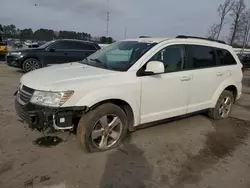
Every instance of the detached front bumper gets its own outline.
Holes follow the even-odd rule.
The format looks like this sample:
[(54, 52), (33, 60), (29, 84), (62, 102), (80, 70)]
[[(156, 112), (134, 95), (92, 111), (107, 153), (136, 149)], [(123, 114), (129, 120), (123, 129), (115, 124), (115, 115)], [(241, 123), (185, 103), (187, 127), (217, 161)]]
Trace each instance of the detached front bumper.
[(29, 124), (30, 129), (36, 129), (40, 131), (45, 130), (50, 127), (55, 129), (58, 130), (64, 130), (71, 129), (75, 126), (73, 124), (74, 120), (80, 117), (82, 113), (83, 108), (79, 109), (69, 108), (52, 108), (39, 106), (28, 103), (24, 105), (20, 104), (16, 98), (15, 103), (15, 108), (17, 113), (22, 120)]

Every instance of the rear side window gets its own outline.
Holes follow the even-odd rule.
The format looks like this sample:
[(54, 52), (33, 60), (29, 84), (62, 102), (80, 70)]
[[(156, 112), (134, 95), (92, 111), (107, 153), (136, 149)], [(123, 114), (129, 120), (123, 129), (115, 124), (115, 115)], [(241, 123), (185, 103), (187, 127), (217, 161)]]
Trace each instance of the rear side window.
[(96, 51), (97, 50), (94, 46), (94, 45), (82, 42), (72, 41), (61, 41), (59, 42), (58, 42), (51, 46), (51, 48), (57, 49), (60, 50), (92, 50)]
[(234, 65), (238, 63), (236, 61), (230, 52), (224, 49), (216, 49), (216, 51), (218, 58), (219, 62), (217, 63), (221, 66)]
[(95, 50), (96, 51), (97, 50), (94, 45), (82, 42), (77, 42), (76, 45), (76, 49), (81, 50)]
[(66, 41), (60, 41), (56, 43), (51, 46), (50, 48), (52, 48), (60, 50), (71, 49), (70, 46), (71, 48), (70, 42)]
[(196, 45), (187, 45), (188, 51), (191, 56), (192, 60), (193, 63), (192, 68), (196, 69), (203, 68), (208, 68), (216, 66), (216, 56), (215, 52), (212, 47)]

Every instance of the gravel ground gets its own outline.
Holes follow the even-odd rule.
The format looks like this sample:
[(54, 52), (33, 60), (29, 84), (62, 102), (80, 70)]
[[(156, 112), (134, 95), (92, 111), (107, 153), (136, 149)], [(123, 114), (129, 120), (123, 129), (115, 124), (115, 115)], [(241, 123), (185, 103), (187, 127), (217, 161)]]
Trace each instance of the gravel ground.
[[(232, 117), (222, 121), (214, 121), (202, 115), (195, 116), (136, 131), (130, 136), (121, 148), (102, 153), (87, 154), (80, 150), (75, 142), (75, 135), (70, 135), (67, 141), (62, 142), (55, 146), (45, 147), (39, 146), (37, 140), (42, 137), (41, 133), (29, 130), (26, 125), (21, 122), (15, 113), (13, 105), (14, 98), (12, 94), (16, 91), (19, 80), (23, 73), (0, 62), (0, 168), (0, 188), (7, 188), (40, 188), (44, 187), (51, 188), (120, 188), (124, 187), (129, 188), (204, 188), (219, 188), (223, 187), (232, 188), (250, 188), (250, 138), (249, 134), (250, 126), (250, 72), (245, 73), (243, 93), (241, 100), (234, 106)], [(67, 138), (67, 133), (57, 135), (63, 139)]]

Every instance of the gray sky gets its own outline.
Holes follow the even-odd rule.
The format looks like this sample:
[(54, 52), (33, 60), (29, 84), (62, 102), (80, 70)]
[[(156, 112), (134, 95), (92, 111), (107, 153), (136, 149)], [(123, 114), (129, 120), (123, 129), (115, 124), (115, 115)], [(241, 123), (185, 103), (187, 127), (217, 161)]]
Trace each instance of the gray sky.
[[(30, 28), (34, 29), (43, 28), (49, 28), (57, 30), (71, 30), (87, 32), (94, 36), (106, 35), (106, 11), (110, 10), (110, 24), (109, 31), (110, 35), (116, 39), (124, 39), (125, 27), (127, 27), (127, 37), (136, 37), (141, 35), (160, 36), (175, 36), (179, 34), (184, 34), (205, 36), (210, 25), (218, 21), (217, 10), (218, 5), (225, 0), (110, 0), (109, 5), (107, 0), (23, 0), (0, 0), (0, 24), (14, 24), (20, 28)], [(226, 28), (222, 33), (227, 34)]]

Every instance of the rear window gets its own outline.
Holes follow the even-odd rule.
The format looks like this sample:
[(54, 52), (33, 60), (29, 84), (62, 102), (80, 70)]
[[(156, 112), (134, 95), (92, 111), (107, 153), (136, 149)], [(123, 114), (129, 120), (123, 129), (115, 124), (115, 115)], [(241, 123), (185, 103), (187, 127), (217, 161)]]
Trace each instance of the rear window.
[(236, 61), (230, 52), (224, 49), (216, 49), (216, 51), (218, 58), (219, 62), (217, 63), (221, 66), (234, 65), (238, 63)]

